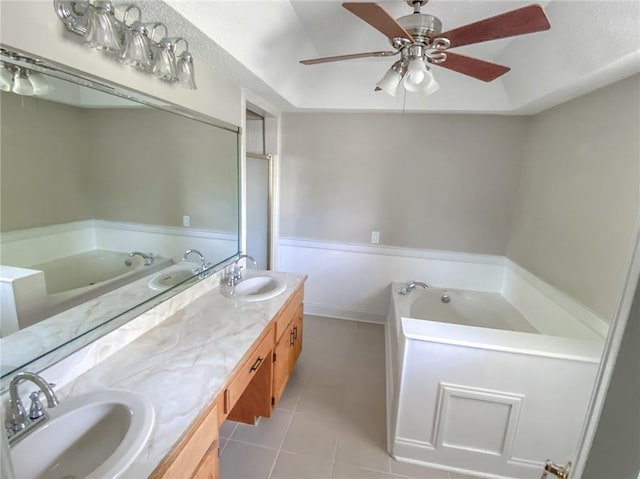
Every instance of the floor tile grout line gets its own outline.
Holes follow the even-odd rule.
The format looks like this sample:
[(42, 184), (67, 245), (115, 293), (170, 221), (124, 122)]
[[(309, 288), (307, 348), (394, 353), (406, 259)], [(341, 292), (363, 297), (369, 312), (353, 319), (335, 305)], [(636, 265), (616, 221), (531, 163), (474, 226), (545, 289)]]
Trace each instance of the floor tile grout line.
[(279, 458), (282, 451), (282, 447), (291, 426), (292, 421), (295, 414), (295, 409), (294, 411), (290, 411), (291, 413), (286, 427), (284, 433), (281, 438), (279, 443), (276, 455), (270, 469), (267, 479), (271, 479), (271, 477), (275, 469), (276, 464)]

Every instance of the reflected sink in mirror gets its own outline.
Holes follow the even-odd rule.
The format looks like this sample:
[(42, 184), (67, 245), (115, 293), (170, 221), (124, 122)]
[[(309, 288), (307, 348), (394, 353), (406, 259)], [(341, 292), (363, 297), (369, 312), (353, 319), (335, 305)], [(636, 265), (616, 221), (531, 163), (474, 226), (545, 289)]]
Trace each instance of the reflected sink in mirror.
[(49, 419), (35, 430), (11, 447), (11, 455), (16, 476), (22, 479), (48, 477), (71, 478), (91, 478), (114, 477), (120, 474), (135, 460), (148, 440), (154, 424), (154, 410), (150, 401), (136, 393), (117, 390), (106, 390), (61, 400), (59, 406), (48, 409)]
[(194, 277), (196, 275), (195, 271), (200, 268), (199, 264), (188, 262), (181, 262), (162, 271), (152, 276), (149, 282), (149, 287), (154, 290), (161, 291), (168, 289)]
[(272, 298), (282, 293), (286, 288), (286, 284), (278, 278), (266, 275), (254, 276), (244, 279), (233, 288), (227, 287), (222, 287), (221, 290), (224, 296), (245, 301), (259, 301)]

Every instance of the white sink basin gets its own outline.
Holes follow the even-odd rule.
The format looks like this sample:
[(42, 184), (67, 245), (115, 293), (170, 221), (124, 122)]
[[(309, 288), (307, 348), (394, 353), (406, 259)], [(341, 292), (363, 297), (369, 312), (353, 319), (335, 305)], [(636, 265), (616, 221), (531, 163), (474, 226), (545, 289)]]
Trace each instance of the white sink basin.
[(168, 289), (189, 279), (195, 276), (194, 270), (198, 269), (200, 265), (195, 263), (183, 262), (165, 269), (150, 278), (149, 287), (154, 290), (161, 291)]
[(286, 288), (286, 284), (276, 277), (266, 276), (256, 276), (247, 278), (238, 283), (232, 291), (230, 288), (222, 288), (222, 292), (225, 296), (238, 299), (245, 301), (259, 301), (272, 298), (283, 292)]
[(50, 478), (92, 478), (117, 477), (136, 459), (149, 437), (154, 423), (154, 411), (150, 402), (138, 394), (120, 390), (106, 390), (61, 400), (57, 407), (48, 410), (50, 416), (48, 420), (11, 448), (11, 454), (16, 477), (21, 479)]

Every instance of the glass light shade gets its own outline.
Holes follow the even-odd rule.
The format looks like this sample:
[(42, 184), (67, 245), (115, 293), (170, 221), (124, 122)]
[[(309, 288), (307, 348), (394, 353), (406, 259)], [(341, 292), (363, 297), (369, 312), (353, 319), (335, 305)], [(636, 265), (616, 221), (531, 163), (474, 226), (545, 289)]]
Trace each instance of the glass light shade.
[(430, 95), (436, 92), (440, 89), (440, 86), (438, 82), (433, 78), (432, 80), (425, 89), (419, 92), (425, 95)]
[(139, 22), (135, 22), (131, 27), (125, 27), (125, 37), (123, 50), (119, 57), (120, 61), (139, 70), (146, 71), (151, 71), (153, 67), (150, 40), (147, 33), (147, 28)]
[(407, 72), (407, 74), (404, 79), (404, 86), (407, 91), (414, 92), (421, 91), (427, 88), (433, 77), (428, 70), (424, 61), (421, 58), (410, 60)]
[(96, 0), (93, 7), (90, 6), (87, 12), (88, 17), (87, 30), (84, 36), (86, 45), (93, 48), (112, 51), (120, 51), (122, 47), (120, 41), (118, 31), (113, 13), (113, 7), (109, 1)]
[(196, 89), (194, 68), (193, 59), (192, 55), (187, 51), (183, 51), (180, 55), (177, 61), (177, 82), (183, 87), (190, 89)]
[(34, 88), (32, 84), (26, 71), (20, 69), (15, 72), (13, 79), (12, 91), (17, 94), (27, 96), (31, 96), (35, 94)]
[(174, 47), (172, 43), (163, 39), (160, 44), (155, 53), (155, 62), (152, 70), (155, 76), (163, 80), (173, 82), (177, 80), (175, 55), (173, 51)]
[(13, 73), (7, 68), (3, 65), (0, 65), (0, 90), (7, 92), (11, 91), (11, 88), (13, 80)]
[(387, 71), (383, 77), (376, 85), (380, 89), (393, 97), (395, 97), (399, 85), (402, 79), (402, 75), (397, 71), (392, 68)]
[(34, 91), (34, 95), (38, 96), (47, 94), (54, 89), (47, 80), (44, 75), (32, 71), (29, 76), (29, 79), (33, 87)]

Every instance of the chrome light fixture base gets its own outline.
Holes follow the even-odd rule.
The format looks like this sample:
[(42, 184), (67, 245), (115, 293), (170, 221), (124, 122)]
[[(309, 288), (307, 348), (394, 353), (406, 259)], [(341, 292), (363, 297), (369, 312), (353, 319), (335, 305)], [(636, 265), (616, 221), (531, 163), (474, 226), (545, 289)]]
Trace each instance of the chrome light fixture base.
[[(90, 47), (104, 50), (124, 64), (144, 72), (151, 73), (162, 80), (172, 83), (176, 83), (188, 89), (195, 89), (194, 66), (193, 57), (189, 51), (187, 41), (182, 38), (170, 38), (166, 26), (159, 22), (141, 23), (142, 12), (140, 8), (134, 5), (127, 5), (121, 20), (116, 17), (114, 8), (109, 0), (53, 0), (55, 13), (69, 31), (83, 37)], [(179, 42), (184, 42), (186, 48), (179, 56), (175, 56), (175, 45)], [(137, 11), (137, 21), (127, 24), (127, 16), (132, 9)], [(158, 26), (163, 26), (164, 36), (158, 39), (153, 37)], [(98, 35), (94, 34), (93, 29), (96, 23), (95, 18), (99, 18)], [(112, 36), (110, 31), (105, 34), (105, 30), (115, 30)]]

